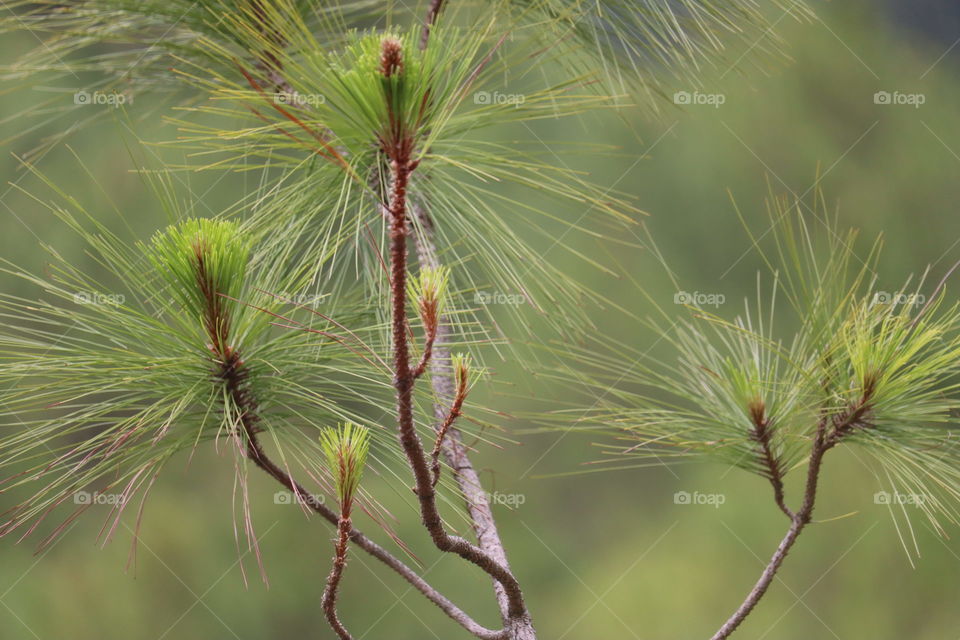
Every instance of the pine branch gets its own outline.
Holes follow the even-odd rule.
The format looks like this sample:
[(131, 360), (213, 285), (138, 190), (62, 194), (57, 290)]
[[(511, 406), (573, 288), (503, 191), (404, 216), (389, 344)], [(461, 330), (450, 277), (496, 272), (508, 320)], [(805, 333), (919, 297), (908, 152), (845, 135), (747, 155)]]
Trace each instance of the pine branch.
[[(428, 583), (416, 572), (356, 528), (351, 528), (349, 536), (349, 541), (397, 573), (412, 586), (467, 631), (481, 640), (506, 640), (502, 631), (489, 629), (479, 624), (436, 589)], [(290, 475), (268, 457), (259, 441), (255, 430), (248, 430), (247, 434), (250, 459), (300, 500), (309, 508), (335, 526), (339, 527), (339, 516), (309, 492)]]
[(774, 497), (777, 505), (791, 520), (795, 517), (793, 512), (785, 503), (782, 463), (773, 451), (772, 442), (773, 433), (769, 419), (765, 413), (765, 406), (761, 400), (755, 399), (748, 407), (752, 423), (754, 427), (751, 438), (757, 443), (764, 468), (764, 474), (768, 479), (774, 491)]
[(777, 497), (778, 504), (784, 512), (791, 515), (791, 526), (752, 590), (737, 610), (711, 639), (722, 640), (729, 637), (752, 611), (764, 595), (800, 534), (812, 519), (824, 456), (831, 449), (852, 432), (854, 426), (860, 424), (869, 411), (871, 398), (875, 388), (869, 381), (864, 389), (860, 400), (841, 415), (829, 418), (825, 415), (819, 422), (811, 447), (807, 477), (802, 505), (796, 513), (791, 512), (783, 502), (782, 482)]
[(506, 593), (508, 604), (504, 619), (505, 625), (513, 625), (530, 620), (519, 584), (505, 564), (479, 547), (458, 536), (451, 535), (446, 531), (437, 507), (435, 490), (424, 449), (414, 423), (413, 395), (416, 379), (410, 362), (409, 339), (407, 328), (407, 230), (409, 205), (407, 198), (411, 175), (417, 164), (413, 157), (414, 140), (401, 115), (395, 111), (393, 105), (402, 102), (401, 87), (392, 83), (395, 77), (402, 73), (403, 61), (399, 57), (399, 45), (391, 39), (383, 39), (380, 72), (384, 80), (389, 127), (381, 140), (382, 148), (390, 163), (390, 192), (386, 209), (389, 216), (389, 261), (392, 331), (394, 355), (394, 381), (399, 438), (415, 478), (415, 491), (419, 501), (422, 521), (437, 548), (446, 552), (455, 553), (488, 573)]
[[(478, 475), (469, 457), (460, 432), (452, 423), (447, 426), (446, 437), (442, 440), (444, 457), (454, 473), (454, 477), (463, 496), (479, 547), (504, 567), (509, 567), (506, 551), (500, 537), (489, 500)], [(449, 347), (450, 333), (448, 324), (441, 318), (433, 350), (431, 384), (435, 399), (434, 410), (438, 434), (447, 420), (456, 397), (456, 389), (451, 353)], [(421, 267), (437, 268), (441, 266), (434, 237), (433, 221), (422, 204), (413, 202), (412, 211), (418, 222), (416, 226), (418, 230), (414, 237), (418, 261)], [(508, 620), (511, 606), (509, 594), (501, 584), (495, 582), (494, 586), (502, 617)], [(521, 640), (537, 637), (528, 616), (526, 621), (516, 627), (514, 638)]]

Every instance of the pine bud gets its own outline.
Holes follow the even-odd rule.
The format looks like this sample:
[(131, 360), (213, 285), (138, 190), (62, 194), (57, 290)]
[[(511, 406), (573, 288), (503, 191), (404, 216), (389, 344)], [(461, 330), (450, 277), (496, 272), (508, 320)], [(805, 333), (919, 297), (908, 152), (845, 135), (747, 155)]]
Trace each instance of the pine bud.
[(426, 267), (421, 270), (417, 277), (409, 279), (408, 295), (417, 305), (419, 313), (425, 327), (431, 329), (435, 328), (444, 309), (449, 279), (449, 269), (444, 266), (434, 268)]
[(334, 480), (342, 516), (349, 517), (353, 499), (359, 486), (369, 449), (369, 429), (347, 421), (336, 429), (328, 427), (323, 430), (320, 437), (321, 445), (327, 458), (331, 474)]
[(398, 39), (390, 36), (383, 39), (381, 46), (380, 72), (386, 79), (403, 72), (402, 42)]

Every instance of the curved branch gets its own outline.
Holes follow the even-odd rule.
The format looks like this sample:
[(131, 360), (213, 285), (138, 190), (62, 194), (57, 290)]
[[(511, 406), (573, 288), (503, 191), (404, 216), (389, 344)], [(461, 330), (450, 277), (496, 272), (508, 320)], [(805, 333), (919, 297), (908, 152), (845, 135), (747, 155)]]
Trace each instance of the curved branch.
[[(258, 467), (296, 496), (303, 504), (335, 526), (339, 526), (339, 516), (310, 493), (289, 474), (269, 458), (263, 449), (257, 435), (259, 418), (251, 396), (243, 388), (243, 380), (241, 375), (230, 375), (225, 381), (232, 400), (241, 411), (240, 419), (246, 441), (247, 455)], [(349, 541), (400, 575), (403, 579), (467, 631), (481, 640), (506, 640), (505, 630), (491, 630), (478, 623), (427, 582), (415, 571), (356, 528), (350, 528)]]
[(827, 431), (827, 419), (823, 418), (820, 422), (812, 445), (803, 503), (800, 509), (792, 516), (790, 528), (753, 588), (741, 605), (716, 633), (712, 636), (712, 640), (723, 640), (729, 637), (751, 612), (766, 592), (780, 567), (802, 531), (811, 520), (815, 503), (821, 468), (824, 455), (836, 442), (829, 437)]
[(795, 516), (794, 512), (786, 505), (784, 492), (783, 473), (780, 459), (773, 450), (773, 432), (770, 419), (767, 417), (764, 402), (755, 399), (748, 408), (753, 427), (750, 438), (757, 443), (763, 466), (763, 474), (769, 481), (773, 489), (775, 502), (782, 512), (792, 520)]
[[(462, 442), (462, 433), (451, 424), (442, 443), (445, 460), (454, 472), (454, 477), (463, 496), (479, 547), (505, 567), (509, 567), (506, 551), (500, 537), (488, 496)], [(437, 337), (434, 345), (430, 380), (435, 398), (434, 411), (438, 432), (442, 427), (456, 398), (456, 389), (449, 345), (450, 334), (448, 325), (440, 317)], [(437, 268), (441, 265), (434, 236), (435, 231), (433, 221), (421, 203), (412, 202), (411, 210), (416, 220), (414, 239), (417, 252), (418, 263), (422, 266)], [(505, 620), (509, 617), (510, 599), (505, 589), (499, 583), (495, 583), (494, 588), (502, 616)], [(529, 617), (520, 627), (514, 630), (514, 638), (525, 640), (535, 638), (536, 634)]]
[(454, 553), (477, 566), (491, 576), (505, 593), (508, 602), (503, 622), (512, 624), (529, 619), (520, 586), (505, 562), (463, 538), (447, 533), (437, 507), (432, 477), (423, 446), (415, 427), (413, 410), (414, 370), (411, 366), (406, 321), (407, 303), (406, 292), (407, 270), (407, 190), (411, 173), (409, 140), (404, 140), (388, 151), (391, 162), (391, 191), (387, 209), (390, 215), (390, 281), (392, 304), (392, 329), (394, 353), (394, 384), (397, 394), (397, 414), (400, 441), (414, 474), (422, 521), (437, 548), (442, 551)]
[(346, 563), (349, 536), (352, 526), (350, 518), (342, 515), (337, 526), (338, 534), (332, 568), (328, 577), (322, 600), (322, 607), (329, 623), (341, 640), (353, 640), (351, 635), (339, 619), (336, 610), (336, 602), (339, 585)]

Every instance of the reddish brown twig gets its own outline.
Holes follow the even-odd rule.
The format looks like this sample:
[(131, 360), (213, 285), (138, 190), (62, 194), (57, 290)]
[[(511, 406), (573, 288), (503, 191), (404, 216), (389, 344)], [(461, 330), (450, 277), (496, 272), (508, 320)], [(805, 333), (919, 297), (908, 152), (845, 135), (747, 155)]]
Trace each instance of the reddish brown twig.
[(352, 528), (350, 516), (341, 516), (337, 528), (338, 534), (332, 568), (328, 577), (322, 600), (322, 607), (329, 623), (341, 640), (352, 640), (352, 636), (339, 619), (336, 610), (336, 603), (339, 584), (346, 565), (349, 535)]
[(750, 437), (757, 443), (763, 466), (763, 474), (769, 481), (773, 489), (776, 504), (789, 518), (793, 519), (794, 513), (785, 503), (782, 465), (780, 460), (774, 452), (772, 443), (773, 431), (763, 401), (758, 398), (749, 404), (748, 410), (754, 427)]
[(457, 380), (456, 393), (448, 413), (437, 429), (434, 447), (431, 454), (431, 468), (433, 475), (432, 483), (435, 487), (439, 480), (441, 469), (439, 458), (447, 433), (454, 423), (462, 414), (462, 407), (468, 393), (468, 373), (464, 367), (459, 367), (455, 374)]
[(436, 22), (445, 0), (430, 0), (430, 2), (425, 20), (423, 26), (421, 34), (420, 46), (421, 50), (426, 49), (429, 39), (432, 27)]
[[(391, 137), (383, 147), (390, 162), (391, 179), (387, 209), (390, 216), (389, 251), (392, 337), (394, 354), (394, 379), (399, 439), (412, 470), (423, 523), (437, 548), (442, 551), (455, 553), (483, 570), (502, 586), (508, 596), (509, 604), (505, 623), (529, 620), (519, 583), (507, 567), (475, 545), (460, 537), (449, 534), (445, 529), (437, 507), (431, 473), (420, 438), (416, 431), (413, 411), (414, 369), (411, 365), (407, 324), (407, 192), (411, 173), (416, 165), (412, 157), (414, 141), (400, 122), (391, 122)], [(391, 96), (387, 96), (387, 104), (393, 103)]]

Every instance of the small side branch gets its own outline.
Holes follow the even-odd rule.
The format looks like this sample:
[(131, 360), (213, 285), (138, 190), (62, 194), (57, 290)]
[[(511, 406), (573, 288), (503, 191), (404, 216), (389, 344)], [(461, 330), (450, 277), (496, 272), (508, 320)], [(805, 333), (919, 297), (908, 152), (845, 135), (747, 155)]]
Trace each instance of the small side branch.
[(438, 331), (438, 321), (434, 316), (434, 321), (426, 323), (423, 353), (418, 363), (412, 373), (414, 379), (420, 378), (425, 372), (430, 362), (433, 355), (433, 349), (436, 339)]
[(776, 504), (785, 515), (792, 520), (795, 516), (794, 512), (785, 504), (783, 476), (784, 476), (780, 459), (773, 450), (773, 432), (769, 418), (766, 414), (764, 403), (758, 399), (750, 403), (748, 408), (753, 428), (751, 438), (757, 444), (763, 469), (763, 474), (769, 481), (773, 489)]
[(458, 369), (457, 374), (457, 391), (450, 409), (446, 416), (437, 429), (435, 441), (431, 456), (431, 468), (433, 476), (432, 484), (434, 488), (439, 481), (441, 470), (439, 459), (444, 441), (449, 430), (457, 419), (462, 415), (462, 407), (467, 395), (468, 383), (466, 372), (461, 373)]
[(421, 36), (420, 46), (421, 50), (427, 48), (432, 27), (436, 22), (445, 0), (431, 0), (424, 23)]
[(352, 640), (352, 636), (339, 619), (336, 610), (336, 602), (339, 585), (346, 563), (349, 538), (352, 527), (350, 518), (345, 516), (340, 518), (337, 529), (338, 534), (332, 568), (328, 577), (322, 601), (322, 607), (328, 622), (341, 640)]

